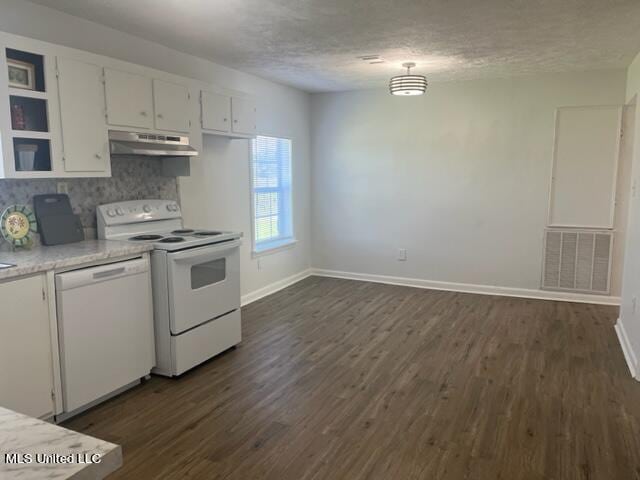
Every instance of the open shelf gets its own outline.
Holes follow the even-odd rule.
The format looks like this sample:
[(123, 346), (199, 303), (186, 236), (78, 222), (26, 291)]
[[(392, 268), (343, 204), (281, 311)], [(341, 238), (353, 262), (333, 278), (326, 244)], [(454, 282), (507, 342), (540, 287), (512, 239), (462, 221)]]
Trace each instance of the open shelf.
[(20, 96), (15, 95), (11, 95), (10, 100), (11, 118), (12, 130), (17, 131), (44, 132), (49, 132), (47, 105), (47, 100)]
[(23, 172), (38, 171), (51, 171), (52, 169), (50, 140), (46, 139), (29, 137), (26, 138), (14, 137), (13, 142), (14, 152), (15, 170)]
[(49, 92), (47, 92), (47, 80), (45, 72), (45, 57), (41, 54), (10, 48), (5, 48), (6, 57), (9, 93), (10, 135), (13, 148), (13, 165), (16, 178), (33, 178), (50, 176), (53, 170), (52, 149), (52, 138), (49, 113)]
[(45, 92), (46, 90), (44, 68), (44, 57), (38, 54), (7, 48), (6, 55), (9, 83), (9, 87), (23, 90)]

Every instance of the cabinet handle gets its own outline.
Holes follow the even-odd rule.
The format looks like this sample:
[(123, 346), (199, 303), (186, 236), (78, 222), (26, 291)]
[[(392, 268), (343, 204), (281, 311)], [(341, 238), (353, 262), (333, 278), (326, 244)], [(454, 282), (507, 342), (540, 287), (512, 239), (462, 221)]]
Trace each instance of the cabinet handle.
[(147, 112), (145, 111), (141, 111), (140, 114), (141, 115), (146, 117), (147, 116)]
[(229, 120), (226, 118), (224, 118), (223, 121), (226, 122)]
[(101, 155), (96, 153), (95, 156), (96, 159), (102, 159), (102, 156)]
[(238, 123), (238, 120), (236, 119), (234, 119), (234, 123)]
[(157, 114), (157, 116), (159, 119), (163, 119), (163, 115), (161, 114)]

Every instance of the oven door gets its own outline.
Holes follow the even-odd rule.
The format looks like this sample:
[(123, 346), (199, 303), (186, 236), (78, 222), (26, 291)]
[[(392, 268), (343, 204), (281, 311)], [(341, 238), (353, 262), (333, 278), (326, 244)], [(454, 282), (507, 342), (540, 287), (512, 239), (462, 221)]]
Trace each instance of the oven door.
[(169, 303), (171, 332), (175, 335), (179, 334), (240, 307), (239, 240), (233, 240), (182, 251), (167, 253)]

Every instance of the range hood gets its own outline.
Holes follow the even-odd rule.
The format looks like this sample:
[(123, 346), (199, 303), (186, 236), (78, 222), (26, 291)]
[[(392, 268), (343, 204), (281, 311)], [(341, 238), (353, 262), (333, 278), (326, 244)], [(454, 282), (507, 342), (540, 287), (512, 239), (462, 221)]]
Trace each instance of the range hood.
[(192, 147), (187, 136), (181, 136), (131, 132), (110, 130), (109, 135), (110, 151), (112, 155), (130, 155), (164, 157), (185, 157), (198, 155), (197, 150)]

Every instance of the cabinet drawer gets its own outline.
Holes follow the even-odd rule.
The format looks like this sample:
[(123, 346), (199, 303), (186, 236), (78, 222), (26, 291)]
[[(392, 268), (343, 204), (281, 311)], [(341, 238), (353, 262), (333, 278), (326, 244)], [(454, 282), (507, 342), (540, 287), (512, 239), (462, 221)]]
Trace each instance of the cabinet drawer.
[(179, 375), (227, 349), (231, 346), (241, 342), (241, 319), (240, 308), (234, 311), (178, 336), (171, 336), (172, 360), (175, 374)]

